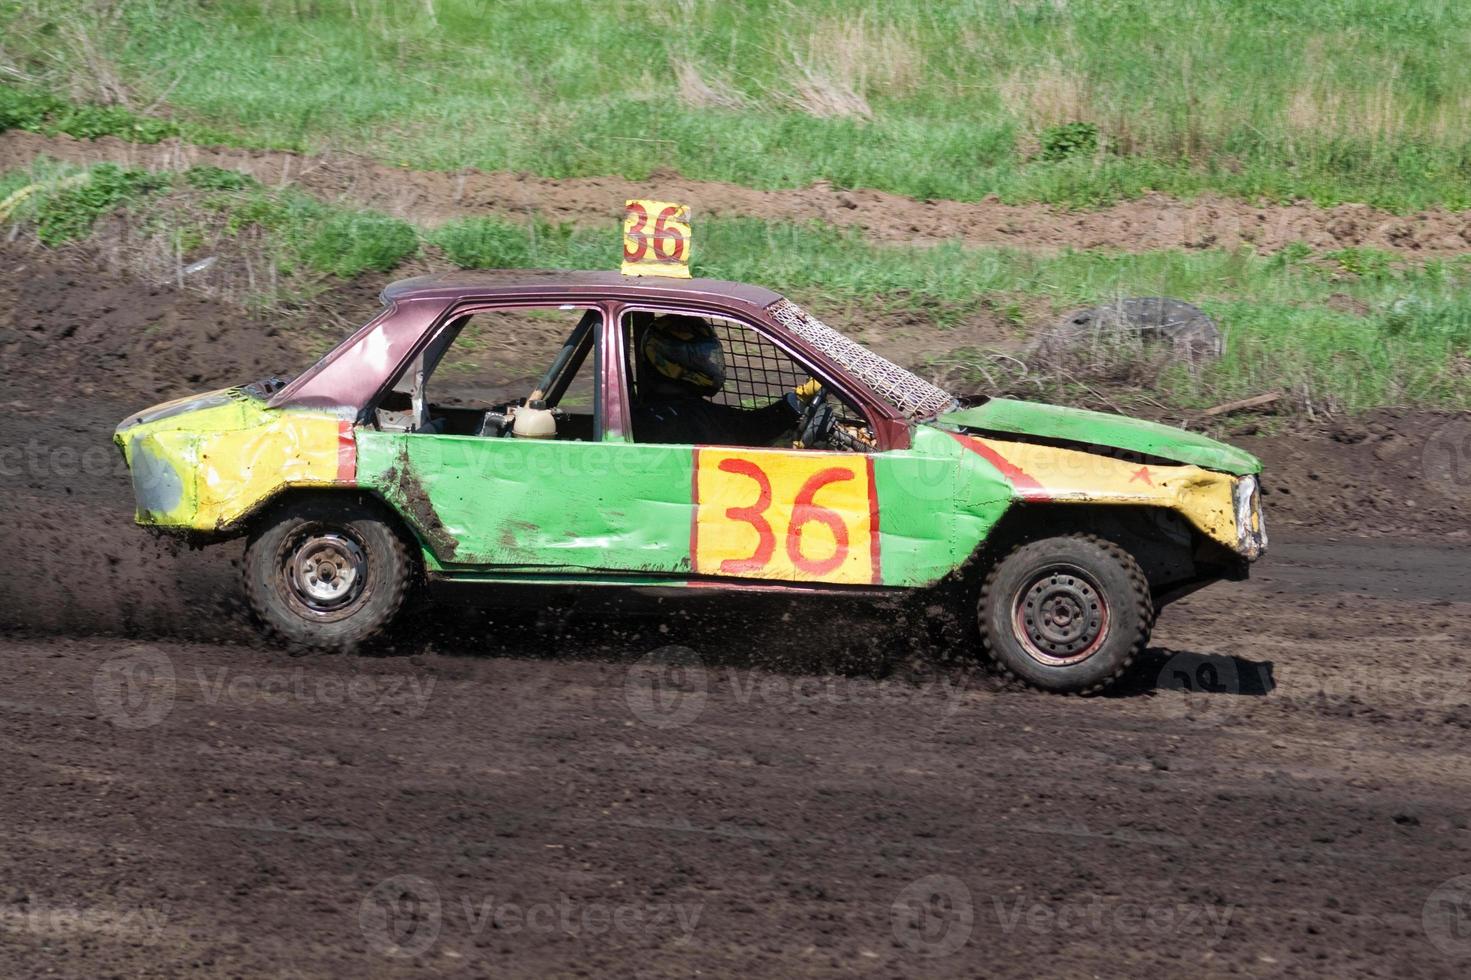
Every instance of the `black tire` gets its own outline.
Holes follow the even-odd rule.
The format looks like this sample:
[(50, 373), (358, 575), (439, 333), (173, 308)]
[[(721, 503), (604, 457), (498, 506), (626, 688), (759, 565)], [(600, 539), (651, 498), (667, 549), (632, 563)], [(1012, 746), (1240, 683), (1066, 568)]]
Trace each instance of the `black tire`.
[(405, 544), (380, 511), (352, 498), (315, 497), (287, 503), (273, 510), (253, 531), (245, 555), (245, 587), (250, 606), (270, 632), (293, 647), (329, 651), (350, 651), (381, 634), (394, 619), (404, 601), (411, 579), (411, 564)]
[(1079, 534), (1036, 540), (1016, 547), (989, 571), (981, 590), (978, 606), (979, 626), (984, 648), (1001, 670), (1037, 688), (1060, 693), (1090, 694), (1102, 690), (1122, 675), (1147, 644), (1154, 613), (1149, 583), (1134, 558), (1120, 546), (1096, 536)]

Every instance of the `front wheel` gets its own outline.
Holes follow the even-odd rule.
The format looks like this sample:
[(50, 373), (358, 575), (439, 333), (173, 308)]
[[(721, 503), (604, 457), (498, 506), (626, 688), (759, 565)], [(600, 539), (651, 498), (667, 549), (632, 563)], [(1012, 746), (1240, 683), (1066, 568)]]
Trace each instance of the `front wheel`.
[(980, 592), (978, 618), (983, 645), (1000, 668), (1033, 686), (1058, 693), (1094, 693), (1118, 679), (1147, 643), (1154, 613), (1148, 582), (1134, 557), (1114, 543), (1092, 535), (1069, 535), (1034, 541), (1018, 546), (992, 568)]
[(410, 563), (404, 543), (378, 512), (352, 499), (322, 497), (289, 503), (279, 508), (251, 537), (245, 556), (245, 586), (250, 605), (268, 629), (292, 646), (329, 651), (348, 651), (379, 635), (393, 619), (403, 603), (410, 579)]

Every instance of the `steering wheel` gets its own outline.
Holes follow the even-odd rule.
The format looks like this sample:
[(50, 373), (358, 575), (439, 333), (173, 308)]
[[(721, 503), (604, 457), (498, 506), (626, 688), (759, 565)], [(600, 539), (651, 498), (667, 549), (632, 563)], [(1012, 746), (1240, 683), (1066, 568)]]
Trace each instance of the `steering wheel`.
[(828, 388), (824, 385), (811, 397), (801, 411), (797, 427), (798, 439), (804, 449), (829, 443), (836, 428), (836, 416), (832, 407), (828, 402)]

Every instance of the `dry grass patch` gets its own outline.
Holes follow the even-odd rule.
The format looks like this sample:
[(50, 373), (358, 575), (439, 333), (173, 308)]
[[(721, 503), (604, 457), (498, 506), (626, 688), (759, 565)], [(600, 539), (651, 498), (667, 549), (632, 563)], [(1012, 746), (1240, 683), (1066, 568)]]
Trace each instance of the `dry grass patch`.
[(875, 96), (901, 96), (914, 90), (921, 80), (923, 63), (917, 43), (909, 33), (893, 25), (874, 25), (864, 13), (850, 18), (818, 20), (800, 47), (793, 48), (789, 53), (791, 94), (787, 102), (799, 110), (820, 118), (842, 117), (868, 119), (874, 115), (869, 99)]
[(1361, 77), (1379, 79), (1370, 87), (1346, 87), (1328, 69), (1331, 58), (1328, 39), (1316, 38), (1307, 45), (1298, 83), (1287, 96), (1282, 122), (1291, 133), (1320, 138), (1369, 139), (1380, 143), (1418, 138), (1441, 144), (1464, 142), (1467, 118), (1471, 110), (1471, 93), (1459, 88), (1446, 98), (1429, 104), (1404, 82), (1400, 63), (1387, 58), (1362, 66)]
[(998, 94), (1003, 105), (1033, 132), (1071, 122), (1101, 122), (1102, 113), (1096, 108), (1094, 89), (1091, 80), (1084, 75), (1065, 67), (1060, 61), (1054, 60), (1045, 65), (1013, 71), (999, 82)]
[(675, 73), (680, 101), (693, 108), (714, 108), (734, 110), (746, 109), (749, 105), (749, 100), (737, 90), (731, 82), (718, 76), (703, 74), (690, 57), (676, 57), (670, 60)]
[(1367, 91), (1353, 92), (1310, 81), (1299, 86), (1289, 95), (1283, 121), (1292, 133), (1309, 136), (1362, 139), (1366, 137), (1382, 143), (1418, 137), (1441, 145), (1465, 140), (1468, 116), (1471, 112), (1471, 93), (1461, 92), (1433, 107), (1420, 105), (1402, 93), (1397, 68), (1390, 68), (1377, 86)]
[(1397, 70), (1392, 69), (1377, 86), (1367, 91), (1351, 92), (1315, 81), (1309, 81), (1297, 87), (1289, 96), (1284, 120), (1289, 130), (1295, 133), (1317, 136), (1367, 136), (1381, 140), (1397, 137), (1411, 129), (1411, 116), (1397, 92)]
[[(8, 33), (18, 36), (42, 37), (46, 39), (41, 49), (45, 66), (42, 76), (74, 100), (107, 106), (136, 107), (134, 92), (123, 80), (122, 73), (112, 55), (121, 45), (126, 33), (123, 23), (124, 6), (116, 0), (16, 0), (0, 7), (6, 7)], [(16, 68), (5, 73), (24, 80), (32, 77)]]

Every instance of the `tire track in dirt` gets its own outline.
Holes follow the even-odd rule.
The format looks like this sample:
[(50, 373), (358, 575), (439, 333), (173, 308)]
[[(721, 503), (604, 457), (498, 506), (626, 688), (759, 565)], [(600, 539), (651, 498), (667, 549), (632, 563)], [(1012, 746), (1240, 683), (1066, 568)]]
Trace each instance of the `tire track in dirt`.
[(629, 197), (654, 197), (691, 203), (698, 216), (749, 217), (792, 222), (817, 221), (859, 230), (876, 242), (920, 244), (957, 240), (969, 245), (1050, 251), (1100, 248), (1134, 253), (1164, 249), (1250, 248), (1269, 253), (1297, 241), (1319, 249), (1371, 246), (1411, 257), (1471, 252), (1471, 212), (1429, 210), (1404, 217), (1356, 203), (1323, 208), (1308, 203), (1261, 206), (1213, 195), (1185, 201), (1157, 193), (1094, 211), (1071, 212), (1043, 205), (1007, 205), (992, 199), (975, 202), (914, 199), (874, 190), (837, 190), (823, 180), (803, 189), (763, 190), (660, 172), (638, 181), (617, 177), (550, 179), (522, 173), (415, 171), (347, 155), (312, 157), (288, 152), (197, 146), (173, 139), (149, 146), (107, 137), (92, 141), (11, 130), (0, 135), (0, 169), (23, 168), (43, 156), (78, 164), (109, 161), (152, 170), (174, 170), (204, 164), (244, 171), (270, 186), (294, 185), (315, 196), (379, 210), (431, 227), (467, 215), (523, 217), (533, 214), (582, 226), (610, 227)]

